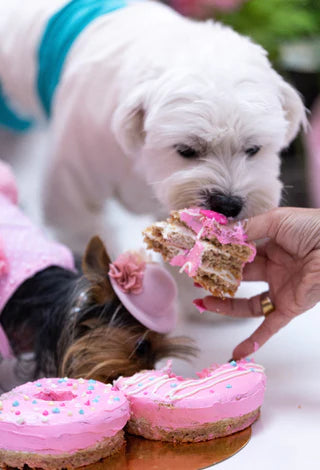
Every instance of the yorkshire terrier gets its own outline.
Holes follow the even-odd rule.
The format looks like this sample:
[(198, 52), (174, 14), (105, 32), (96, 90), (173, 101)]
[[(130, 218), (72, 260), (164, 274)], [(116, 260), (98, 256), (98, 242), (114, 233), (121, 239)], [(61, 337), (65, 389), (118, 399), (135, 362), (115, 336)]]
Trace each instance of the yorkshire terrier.
[(67, 248), (50, 240), (24, 216), (16, 204), (17, 196), (10, 171), (5, 165), (0, 164), (0, 349), (2, 360), (0, 364), (0, 386), (4, 392), (19, 384), (43, 376), (62, 376), (92, 378), (108, 383), (120, 375), (131, 375), (140, 370), (154, 368), (156, 362), (165, 357), (171, 356), (184, 358), (194, 353), (194, 349), (189, 340), (183, 337), (168, 337), (166, 333), (173, 328), (175, 317), (175, 287), (169, 274), (156, 264), (146, 262), (139, 256), (133, 254), (123, 255), (115, 263), (111, 263), (103, 243), (99, 237), (93, 237), (88, 245), (79, 270), (74, 269), (72, 256)]

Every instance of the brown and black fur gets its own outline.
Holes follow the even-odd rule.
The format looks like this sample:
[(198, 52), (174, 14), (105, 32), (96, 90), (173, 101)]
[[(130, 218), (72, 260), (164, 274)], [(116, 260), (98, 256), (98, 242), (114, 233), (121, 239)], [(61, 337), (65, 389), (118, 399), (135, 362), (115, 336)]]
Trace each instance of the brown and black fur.
[(172, 338), (149, 330), (136, 320), (124, 307), (113, 290), (108, 275), (110, 261), (102, 241), (95, 236), (89, 243), (82, 262), (82, 272), (74, 272), (53, 266), (45, 269), (23, 283), (8, 302), (1, 315), (1, 322), (16, 356), (26, 352), (34, 352), (36, 364), (34, 379), (43, 376), (62, 376), (92, 378), (105, 382), (109, 382), (121, 375), (129, 376), (140, 370), (153, 368), (158, 360), (171, 356), (184, 358), (194, 353), (194, 349), (187, 338), (181, 337)]

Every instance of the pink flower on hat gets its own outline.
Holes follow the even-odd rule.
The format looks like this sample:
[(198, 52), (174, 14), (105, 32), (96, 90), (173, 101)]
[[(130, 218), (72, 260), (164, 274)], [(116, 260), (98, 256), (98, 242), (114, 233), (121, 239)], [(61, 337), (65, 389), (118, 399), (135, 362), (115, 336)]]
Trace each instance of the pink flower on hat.
[(127, 252), (120, 255), (116, 261), (110, 265), (109, 275), (112, 279), (116, 281), (121, 291), (128, 294), (141, 294), (143, 287), (144, 270), (145, 272), (146, 263), (143, 257), (138, 253), (131, 252)]

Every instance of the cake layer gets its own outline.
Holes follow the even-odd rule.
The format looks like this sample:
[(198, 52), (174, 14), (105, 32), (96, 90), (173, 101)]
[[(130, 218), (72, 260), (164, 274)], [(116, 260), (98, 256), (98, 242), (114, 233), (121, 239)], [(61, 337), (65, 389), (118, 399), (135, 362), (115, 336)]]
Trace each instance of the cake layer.
[(125, 425), (129, 416), (129, 408), (128, 403), (123, 393), (111, 389), (111, 384), (103, 384), (94, 380), (87, 381), (82, 379), (41, 379), (35, 382), (25, 384), (16, 388), (0, 397), (0, 449), (45, 454), (58, 454), (67, 453), (71, 454), (95, 445), (105, 438), (115, 436)]
[(18, 452), (7, 450), (0, 450), (0, 468), (5, 468), (5, 466), (16, 469), (24, 469), (26, 465), (31, 468), (43, 468), (47, 470), (76, 469), (80, 467), (95, 463), (104, 458), (109, 457), (120, 451), (125, 445), (124, 433), (122, 430), (117, 432), (114, 436), (102, 439), (98, 444), (79, 451), (73, 454), (65, 453), (57, 455), (58, 454), (39, 454), (27, 452)]
[(203, 287), (215, 295), (223, 297), (226, 293), (233, 296), (242, 278), (242, 272), (244, 264), (253, 260), (256, 251), (254, 245), (247, 243), (244, 231), (240, 223), (232, 227), (226, 226), (227, 219), (217, 213), (196, 208), (179, 211), (173, 211), (166, 222), (158, 222), (147, 228), (144, 232), (144, 240), (149, 248), (161, 253), (165, 261), (168, 261), (171, 265), (178, 266)]
[(263, 367), (251, 361), (242, 360), (238, 362), (233, 362), (202, 371), (199, 375), (200, 379), (185, 379), (172, 373), (169, 365), (166, 369), (140, 372), (129, 378), (119, 378), (114, 385), (125, 394), (130, 404), (131, 416), (136, 420), (144, 419), (153, 426), (169, 431), (184, 428), (192, 428), (210, 423), (215, 423), (224, 419), (241, 417), (258, 409), (262, 404), (264, 396), (266, 378), (263, 371)]
[(249, 413), (237, 418), (231, 418), (223, 419), (214, 423), (210, 423), (188, 427), (171, 430), (156, 426), (144, 419), (137, 419), (133, 417), (129, 420), (126, 429), (129, 433), (145, 437), (147, 439), (156, 440), (160, 440), (168, 442), (200, 442), (226, 436), (242, 430), (249, 426), (258, 419), (260, 412), (259, 408)]

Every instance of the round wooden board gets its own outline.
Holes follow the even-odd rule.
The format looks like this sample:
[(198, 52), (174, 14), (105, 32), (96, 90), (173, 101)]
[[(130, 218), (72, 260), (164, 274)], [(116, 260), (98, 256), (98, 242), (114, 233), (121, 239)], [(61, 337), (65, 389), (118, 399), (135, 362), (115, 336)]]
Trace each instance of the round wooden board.
[(154, 441), (148, 440), (134, 436), (127, 435), (127, 446), (118, 454), (110, 458), (89, 466), (83, 467), (78, 470), (203, 470), (228, 458), (240, 451), (248, 442), (251, 436), (251, 426), (249, 428), (229, 436), (199, 443), (181, 444), (174, 444), (158, 441)]

